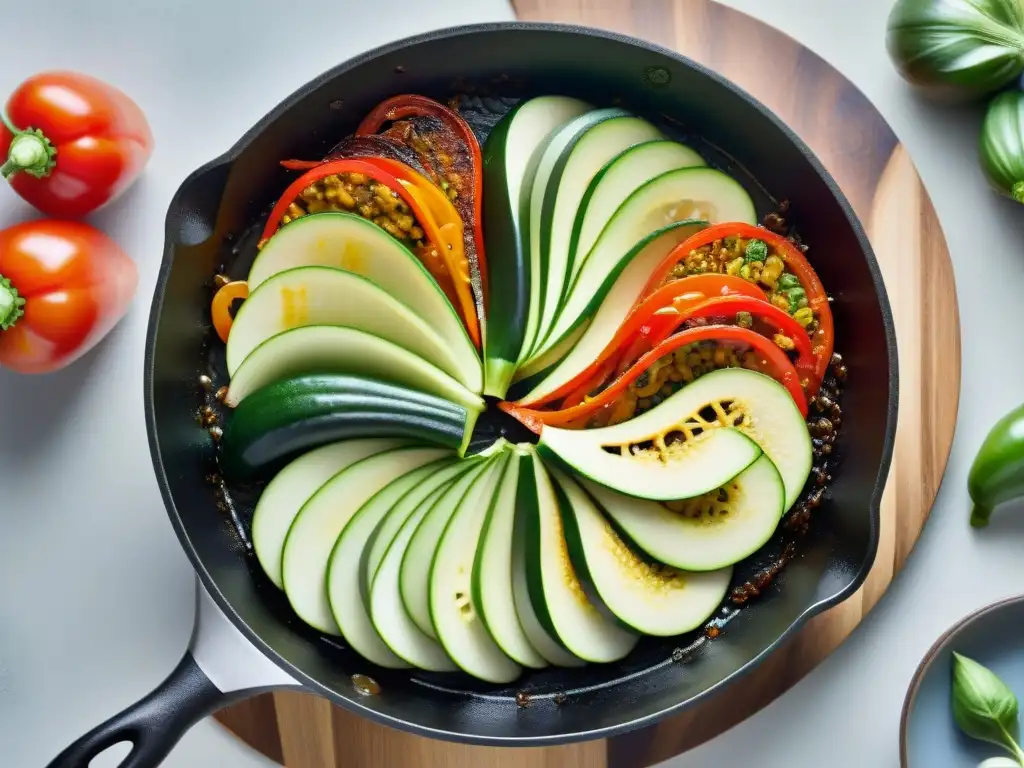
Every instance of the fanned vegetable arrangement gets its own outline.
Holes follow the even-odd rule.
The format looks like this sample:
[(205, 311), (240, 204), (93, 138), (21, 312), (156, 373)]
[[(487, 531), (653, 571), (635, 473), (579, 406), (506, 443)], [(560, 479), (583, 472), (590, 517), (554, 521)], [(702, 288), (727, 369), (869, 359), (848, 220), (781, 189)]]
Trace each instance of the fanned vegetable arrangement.
[[(266, 480), (251, 523), (256, 559), (302, 620), (323, 634), (340, 635), (365, 658), (383, 667), (463, 672), (495, 684), (511, 682), (526, 668), (612, 662), (627, 656), (642, 635), (673, 636), (696, 630), (719, 608), (733, 583), (733, 566), (763, 548), (798, 501), (812, 472), (812, 458), (830, 453), (839, 423), (838, 405), (819, 392), (833, 358), (833, 325), (828, 296), (798, 242), (759, 224), (754, 204), (742, 185), (648, 121), (621, 108), (599, 108), (565, 96), (542, 96), (517, 103), (487, 133), (485, 144), (455, 109), (416, 94), (386, 100), (320, 161), (287, 160), (282, 165), (298, 174), (269, 213), (249, 275), (223, 284), (211, 303), (212, 325), (224, 343), (229, 382), (222, 399), (233, 410), (222, 433), (219, 460), (228, 483)], [(811, 404), (822, 417), (807, 426)]]

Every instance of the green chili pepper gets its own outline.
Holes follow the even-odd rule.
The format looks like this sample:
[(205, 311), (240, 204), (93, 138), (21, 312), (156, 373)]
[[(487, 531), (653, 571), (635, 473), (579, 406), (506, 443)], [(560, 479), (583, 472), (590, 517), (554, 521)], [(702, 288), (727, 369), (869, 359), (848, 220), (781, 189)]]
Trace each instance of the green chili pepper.
[(993, 510), (999, 504), (1024, 496), (1024, 403), (1001, 418), (991, 429), (976, 455), (969, 474), (968, 489), (974, 505), (971, 515), (971, 526), (982, 527), (987, 525)]
[(745, 250), (745, 259), (747, 263), (758, 262), (763, 262), (767, 259), (768, 253), (768, 249), (767, 245), (764, 241), (757, 239), (751, 239), (747, 244)]

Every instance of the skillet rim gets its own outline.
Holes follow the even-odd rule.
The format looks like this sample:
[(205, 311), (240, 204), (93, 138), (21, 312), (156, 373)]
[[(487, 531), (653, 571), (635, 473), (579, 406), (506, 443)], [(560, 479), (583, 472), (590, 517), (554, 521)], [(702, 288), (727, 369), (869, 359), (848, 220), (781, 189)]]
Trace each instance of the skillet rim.
[[(207, 592), (243, 636), (271, 661), (311, 691), (369, 720), (419, 735), (459, 743), (501, 747), (553, 746), (616, 736), (659, 723), (670, 716), (696, 706), (746, 676), (817, 615), (845, 601), (861, 587), (874, 563), (879, 543), (880, 505), (894, 451), (899, 395), (898, 357), (893, 315), (878, 263), (860, 220), (833, 177), (803, 140), (778, 116), (747, 91), (720, 74), (674, 50), (629, 35), (573, 24), (513, 21), (457, 25), (410, 36), (365, 51), (316, 76), (290, 94), (255, 123), (229, 150), (189, 174), (172, 197), (165, 223), (164, 251), (151, 305), (144, 360), (144, 402), (147, 433), (154, 470), (166, 511), (179, 541)], [(356, 696), (330, 689), (286, 660), (242, 619), (220, 589), (193, 546), (173, 499), (157, 438), (154, 399), (155, 343), (175, 247), (176, 202), (184, 189), (211, 170), (233, 163), (263, 131), (317, 89), (378, 57), (429, 42), (482, 33), (504, 33), (516, 30), (559, 33), (585, 36), (629, 45), (672, 59), (710, 79), (714, 84), (733, 93), (766, 117), (800, 153), (826, 185), (850, 225), (870, 273), (882, 317), (888, 364), (888, 396), (886, 425), (881, 458), (870, 500), (870, 532), (866, 555), (856, 573), (843, 589), (806, 607), (777, 638), (735, 672), (697, 694), (654, 713), (610, 726), (566, 734), (522, 737), (512, 736), (482, 736), (420, 725), (364, 706)]]

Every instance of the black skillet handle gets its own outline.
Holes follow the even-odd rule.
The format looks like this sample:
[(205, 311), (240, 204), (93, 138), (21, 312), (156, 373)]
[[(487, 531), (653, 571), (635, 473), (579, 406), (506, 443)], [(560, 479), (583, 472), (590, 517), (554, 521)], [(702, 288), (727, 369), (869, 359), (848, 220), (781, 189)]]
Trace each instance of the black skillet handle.
[(300, 686), (294, 679), (260, 652), (231, 622), (197, 581), (197, 598), (195, 627), (189, 648), (173, 672), (154, 690), (139, 701), (95, 728), (72, 744), (49, 763), (48, 768), (88, 768), (91, 760), (115, 744), (130, 742), (133, 748), (117, 768), (157, 768), (189, 728), (204, 717), (229, 704), (267, 691)]
[(68, 747), (49, 764), (48, 768), (87, 768), (92, 760), (112, 745), (129, 741), (134, 746), (119, 768), (154, 768), (160, 764), (188, 729), (201, 719), (231, 702), (245, 697), (248, 692), (232, 695), (221, 692), (197, 664), (189, 650), (173, 672), (154, 690), (139, 701), (95, 728)]

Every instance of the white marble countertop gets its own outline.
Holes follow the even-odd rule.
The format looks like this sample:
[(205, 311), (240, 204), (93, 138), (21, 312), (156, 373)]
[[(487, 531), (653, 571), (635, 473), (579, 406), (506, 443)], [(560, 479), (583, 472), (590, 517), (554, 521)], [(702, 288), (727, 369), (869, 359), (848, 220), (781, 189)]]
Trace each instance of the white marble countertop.
[[(138, 261), (142, 284), (133, 311), (108, 341), (78, 364), (58, 375), (31, 379), (0, 372), (0, 584), (0, 738), (5, 768), (38, 768), (75, 737), (151, 689), (174, 666), (187, 642), (192, 621), (192, 573), (167, 521), (150, 466), (142, 414), (142, 360), (148, 308), (158, 268), (166, 203), (188, 171), (220, 153), (273, 105), (308, 79), (357, 52), (397, 37), (457, 23), (512, 18), (504, 0), (393, 2), (385, 26), (349, 0), (315, 8), (315, 27), (302, 7), (263, 0), (106, 0), (102, 3), (41, 0), (0, 3), (0, 95), (40, 68), (78, 68), (115, 82), (137, 98), (152, 120), (159, 147), (143, 180), (124, 201), (96, 218)], [(1024, 589), (1024, 568), (1020, 567), (1024, 515), (1003, 514), (981, 535), (969, 530), (965, 479), (974, 452), (993, 420), (1020, 401), (1024, 362), (1006, 330), (1020, 327), (1019, 303), (1024, 287), (1024, 209), (994, 197), (984, 185), (974, 157), (980, 110), (935, 108), (912, 97), (889, 65), (882, 42), (890, 0), (809, 3), (805, 0), (727, 0), (730, 4), (783, 29), (829, 60), (868, 93), (909, 149), (938, 209), (955, 263), (963, 331), (963, 393), (953, 454), (935, 510), (914, 555), (879, 607), (826, 663), (772, 706), (721, 737), (665, 765), (682, 768), (758, 765), (762, 768), (890, 768), (897, 765), (898, 716), (906, 687), (922, 653), (951, 622), (978, 606)], [(267, 763), (206, 720), (191, 731), (166, 763), (169, 768), (256, 768)], [(0, 227), (32, 214), (13, 194), (0, 187)], [(309, 33), (334, 25), (336, 32), (322, 42)], [(117, 763), (107, 754), (93, 765), (106, 768)]]

